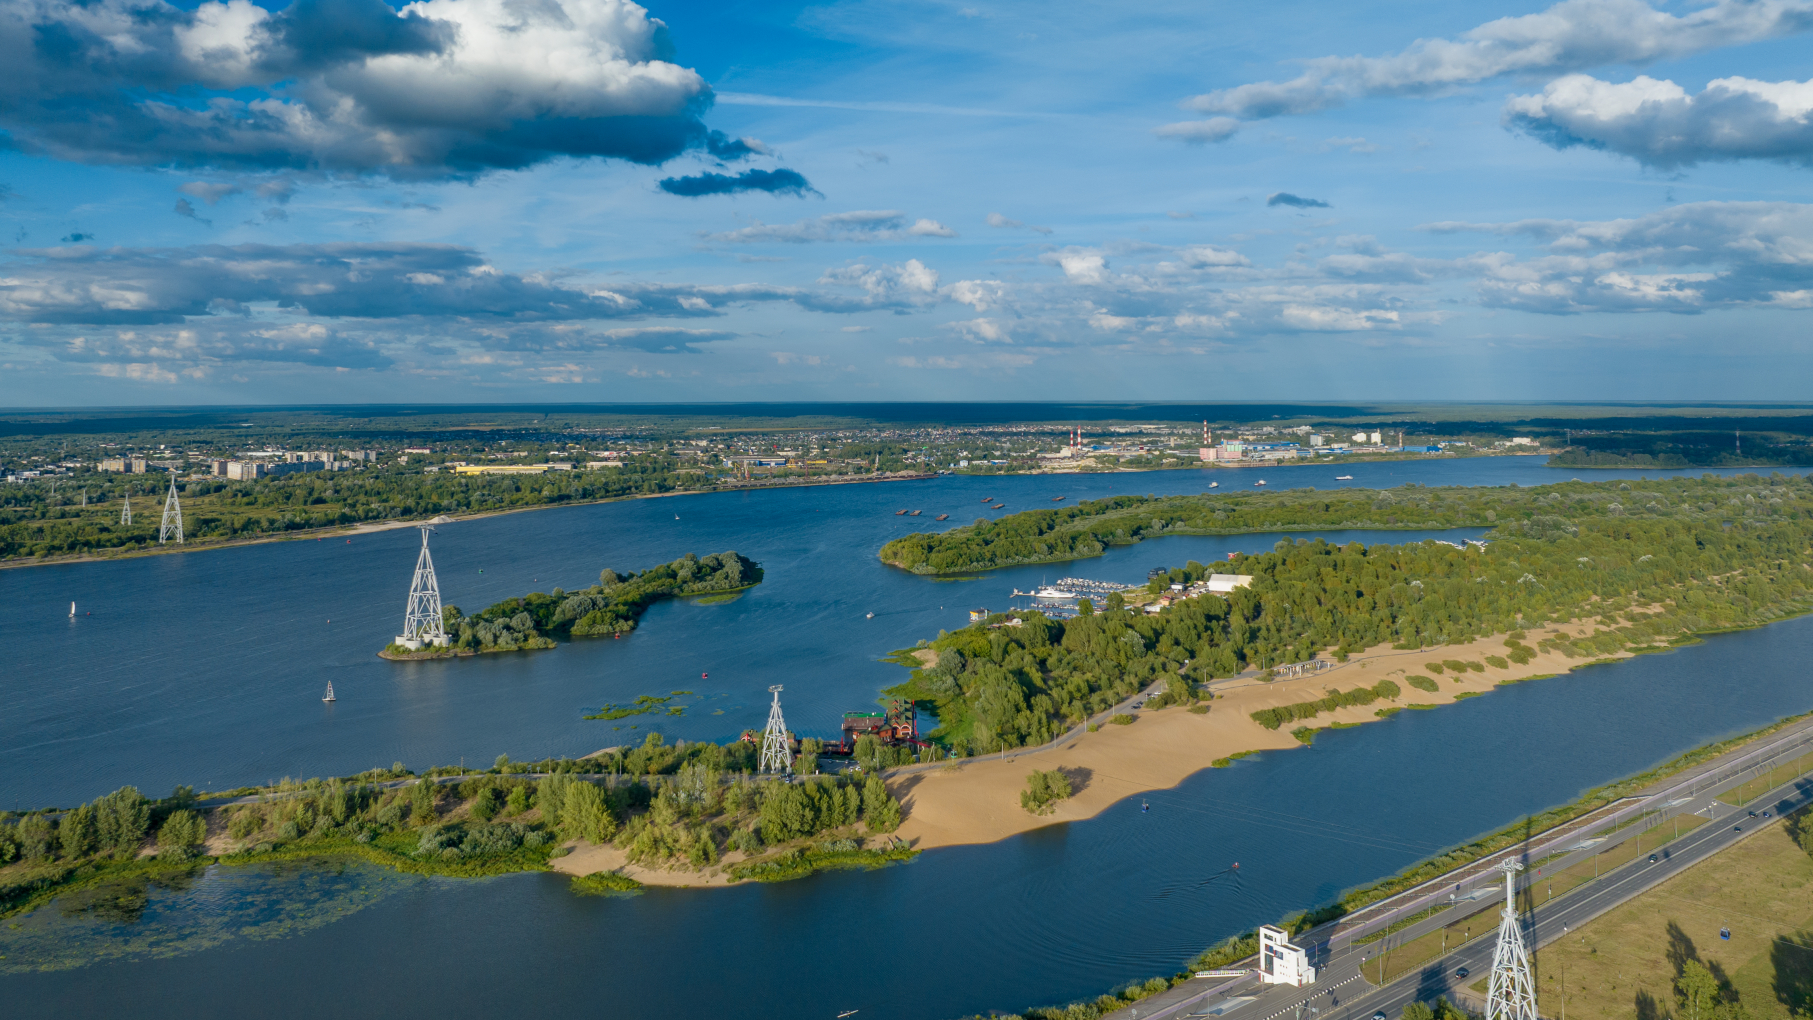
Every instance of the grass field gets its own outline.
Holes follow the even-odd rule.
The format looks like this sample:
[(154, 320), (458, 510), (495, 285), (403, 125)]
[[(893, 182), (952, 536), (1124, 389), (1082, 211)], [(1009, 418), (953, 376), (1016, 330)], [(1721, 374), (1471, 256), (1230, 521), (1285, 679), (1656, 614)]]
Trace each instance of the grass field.
[[(1698, 959), (1726, 981), (1726, 995), (1756, 1020), (1788, 1020), (1796, 1009), (1803, 1017), (1813, 1003), (1813, 940), (1806, 932), (1813, 919), (1813, 859), (1777, 823), (1600, 917), (1535, 955), (1540, 1013), (1547, 1017), (1605, 1018), (1652, 1020), (1685, 1015), (1675, 997), (1673, 981), (1684, 961)], [(1719, 938), (1722, 926), (1730, 928), (1730, 941)]]

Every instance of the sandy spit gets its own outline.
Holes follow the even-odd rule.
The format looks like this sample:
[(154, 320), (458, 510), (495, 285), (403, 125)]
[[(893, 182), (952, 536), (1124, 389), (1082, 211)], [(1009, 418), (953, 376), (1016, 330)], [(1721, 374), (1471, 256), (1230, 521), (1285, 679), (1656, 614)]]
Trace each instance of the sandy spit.
[[(1250, 677), (1215, 681), (1211, 712), (1199, 716), (1180, 706), (1130, 713), (1137, 717), (1131, 725), (1106, 725), (1056, 750), (967, 759), (942, 769), (896, 777), (888, 785), (906, 809), (899, 835), (918, 849), (992, 842), (1048, 825), (1091, 818), (1124, 798), (1172, 787), (1217, 760), (1240, 752), (1301, 748), (1287, 727), (1269, 731), (1250, 718), (1252, 711), (1320, 698), (1327, 687), (1348, 690), (1390, 678), (1403, 689), (1397, 701), (1344, 708), (1300, 724), (1322, 728), (1334, 723), (1377, 723), (1379, 708), (1416, 704), (1437, 706), (1452, 703), (1460, 694), (1489, 692), (1498, 684), (1565, 672), (1584, 663), (1555, 652), (1538, 655), (1528, 664), (1436, 676), (1423, 664), (1448, 659), (1484, 663), (1484, 656), (1505, 654), (1504, 634), (1466, 644), (1406, 652), (1382, 645), (1351, 656), (1349, 662), (1304, 678), (1264, 683)], [(1046, 816), (1033, 816), (1018, 803), (1030, 771), (1062, 769), (1071, 779), (1075, 794)], [(1527, 632), (1530, 646), (1565, 629), (1571, 634), (1591, 633), (1592, 627), (1575, 624)], [(1440, 685), (1433, 694), (1409, 686), (1405, 675), (1428, 675)], [(1630, 657), (1626, 652), (1590, 661)]]

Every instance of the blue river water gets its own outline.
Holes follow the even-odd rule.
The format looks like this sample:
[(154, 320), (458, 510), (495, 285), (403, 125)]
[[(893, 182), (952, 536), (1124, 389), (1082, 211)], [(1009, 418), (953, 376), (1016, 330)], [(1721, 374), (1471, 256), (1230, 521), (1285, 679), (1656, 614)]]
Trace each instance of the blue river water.
[[(1813, 648), (1813, 621), (1795, 620), (1678, 651), (1495, 690), (1490, 696), (1320, 736), (1313, 748), (1263, 754), (1149, 795), (1150, 813), (1126, 802), (1097, 817), (985, 846), (942, 849), (880, 872), (825, 875), (782, 885), (599, 898), (573, 896), (558, 876), (399, 881), (363, 866), (212, 868), (191, 885), (146, 889), (136, 916), (62, 901), (0, 931), (0, 990), (46, 1015), (455, 1016), (527, 1005), (621, 1017), (679, 1013), (758, 1017), (951, 1017), (1093, 996), (1125, 980), (1174, 971), (1201, 947), (1702, 743), (1813, 708), (1799, 671)], [(526, 589), (588, 584), (600, 566), (637, 569), (684, 552), (734, 548), (764, 563), (769, 581), (735, 603), (657, 606), (627, 641), (582, 642), (531, 655), (400, 666), (370, 657), (396, 627), (417, 542), (413, 531), (332, 543), (298, 542), (113, 563), (0, 572), (9, 655), (0, 757), (6, 799), (31, 805), (77, 801), (128, 781), (157, 792), (178, 781), (220, 786), (279, 775), (332, 775), (401, 759), (410, 764), (583, 752), (636, 736), (577, 718), (587, 707), (676, 688), (697, 691), (686, 716), (659, 723), (669, 736), (720, 738), (760, 723), (766, 685), (784, 682), (795, 729), (826, 729), (900, 675), (876, 657), (965, 620), (964, 612), (1049, 575), (1139, 580), (1147, 567), (1268, 547), (1276, 536), (1162, 539), (1072, 564), (939, 584), (879, 565), (874, 548), (940, 512), (965, 521), (986, 494), (1017, 509), (1114, 491), (1189, 492), (1256, 478), (1249, 470), (855, 485), (630, 502), (507, 516), (444, 527), (435, 542), (444, 593), (469, 609)], [(1354, 485), (1541, 483), (1571, 476), (1526, 459), (1346, 466)], [(1270, 487), (1333, 485), (1334, 470), (1318, 465), (1265, 471)], [(342, 697), (333, 707), (317, 700), (328, 677)], [(70, 598), (96, 615), (65, 619)]]

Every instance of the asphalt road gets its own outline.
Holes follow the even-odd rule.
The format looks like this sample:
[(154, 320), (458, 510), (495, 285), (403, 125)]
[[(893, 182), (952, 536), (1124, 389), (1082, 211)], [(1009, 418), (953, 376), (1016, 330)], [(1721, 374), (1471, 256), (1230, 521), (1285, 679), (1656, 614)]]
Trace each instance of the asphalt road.
[[(1376, 988), (1361, 976), (1370, 945), (1340, 951), (1320, 964), (1317, 983), (1307, 988), (1274, 987), (1261, 991), (1250, 982), (1229, 994), (1253, 996), (1252, 1000), (1214, 1014), (1238, 1020), (1271, 1020), (1287, 1016), (1331, 1020), (1365, 1020), (1378, 1011), (1395, 1020), (1410, 1001), (1466, 997), (1482, 1002), (1485, 996), (1464, 989), (1489, 975), (1499, 911), (1494, 908), (1476, 916), (1485, 934), (1389, 984)], [(1644, 856), (1550, 903), (1542, 903), (1523, 917), (1526, 946), (1542, 946), (1771, 824), (1778, 824), (1779, 814), (1813, 802), (1813, 777), (1788, 782), (1738, 809), (1723, 805), (1713, 822), (1665, 845), (1654, 865)], [(1215, 1005), (1213, 999), (1172, 1015), (1178, 1017), (1203, 1016)], [(1750, 818), (1749, 811), (1769, 810), (1771, 818)], [(1464, 979), (1455, 974), (1461, 967), (1471, 972)]]
[[(1114, 1013), (1113, 1020), (1178, 1020), (1214, 1016), (1240, 1020), (1367, 1020), (1377, 1012), (1395, 1020), (1407, 1004), (1443, 996), (1480, 1006), (1485, 996), (1467, 987), (1488, 976), (1501, 908), (1494, 904), (1473, 915), (1478, 938), (1381, 987), (1373, 984), (1364, 973), (1378, 944), (1347, 945), (1329, 952), (1323, 942), (1311, 950), (1318, 971), (1316, 984), (1306, 988), (1260, 985), (1251, 978), (1228, 981), (1208, 995), (1182, 987)], [(1522, 917), (1526, 945), (1534, 950), (1777, 821), (1781, 815), (1813, 802), (1813, 775), (1788, 781), (1739, 808), (1713, 800), (1710, 788), (1693, 802), (1712, 801), (1712, 822), (1664, 845), (1653, 864), (1644, 856), (1550, 902), (1541, 903)], [(1400, 946), (1454, 919), (1446, 910), (1392, 935), (1389, 943)], [(1577, 854), (1552, 861), (1545, 870), (1560, 870)], [(1689, 812), (1686, 801), (1671, 806)], [(1751, 817), (1767, 809), (1770, 818)], [(1464, 978), (1455, 973), (1464, 967), (1470, 973)]]

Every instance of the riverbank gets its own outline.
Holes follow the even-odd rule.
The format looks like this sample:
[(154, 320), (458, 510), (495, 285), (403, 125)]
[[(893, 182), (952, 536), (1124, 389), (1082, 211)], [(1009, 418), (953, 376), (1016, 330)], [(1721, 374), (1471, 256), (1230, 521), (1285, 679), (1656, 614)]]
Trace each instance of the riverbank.
[[(1100, 726), (1056, 747), (953, 761), (942, 766), (888, 778), (889, 789), (906, 809), (899, 835), (920, 849), (994, 842), (1050, 825), (1090, 819), (1128, 797), (1174, 787), (1195, 773), (1247, 753), (1303, 747), (1287, 726), (1269, 730), (1252, 718), (1252, 713), (1322, 698), (1328, 688), (1372, 687), (1387, 679), (1402, 688), (1398, 697), (1318, 714), (1304, 725), (1316, 729), (1373, 723), (1400, 710), (1429, 709), (1489, 693), (1498, 686), (1567, 673), (1579, 667), (1630, 658), (1634, 653), (1624, 650), (1588, 660), (1566, 657), (1558, 650), (1535, 653), (1526, 663), (1486, 666), (1486, 656), (1504, 656), (1508, 635), (1500, 634), (1462, 645), (1410, 651), (1379, 645), (1351, 655), (1349, 661), (1301, 678), (1264, 682), (1252, 675), (1217, 681), (1207, 686), (1214, 695), (1207, 713), (1197, 715), (1182, 705), (1150, 710), (1127, 707), (1106, 712), (1132, 714), (1132, 724)], [(1064, 771), (1075, 792), (1046, 815), (1034, 816), (1020, 807), (1019, 796), (1032, 770)], [(1530, 630), (1525, 639), (1530, 646), (1567, 631), (1571, 636), (1591, 627), (1575, 624)], [(1431, 673), (1425, 664), (1446, 660), (1479, 662), (1485, 671)], [(1437, 690), (1427, 691), (1411, 686), (1408, 676), (1433, 679)]]
[(403, 519), (368, 522), (245, 538), (191, 540), (179, 545), (166, 545), (114, 552), (42, 557), (16, 557), (0, 559), (0, 570), (41, 566), (107, 562), (152, 556), (211, 551), (280, 542), (351, 538), (430, 523), (453, 523), (568, 507), (768, 488), (792, 488), (925, 480), (937, 477), (934, 473), (896, 473), (877, 477), (834, 479), (789, 480), (759, 484), (730, 484), (704, 489), (562, 501), (538, 506), (512, 507), (476, 513), (437, 516), (430, 519)]

